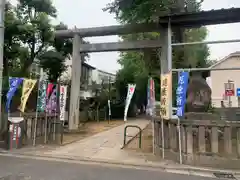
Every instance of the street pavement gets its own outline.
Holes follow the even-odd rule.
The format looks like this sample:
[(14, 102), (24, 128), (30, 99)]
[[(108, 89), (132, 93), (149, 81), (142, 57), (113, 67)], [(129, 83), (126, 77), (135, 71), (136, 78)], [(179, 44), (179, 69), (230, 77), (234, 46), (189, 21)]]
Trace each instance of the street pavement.
[[(124, 134), (124, 128), (128, 125), (136, 125), (143, 129), (151, 122), (145, 119), (138, 119), (136, 120), (130, 120), (124, 124), (106, 131), (97, 134), (92, 136), (70, 144), (60, 147), (52, 149), (54, 150), (44, 149), (34, 149), (24, 152), (24, 154), (46, 155), (53, 157), (65, 157), (77, 159), (102, 160), (109, 161), (122, 161), (139, 162), (139, 156), (135, 157), (132, 153), (130, 156), (129, 152), (122, 150)], [(127, 132), (128, 137), (127, 140), (131, 139), (136, 136), (139, 130), (136, 128), (128, 128)], [(145, 162), (145, 159), (140, 159), (144, 162)]]
[[(127, 179), (131, 178), (131, 180), (137, 179), (141, 180), (149, 178), (152, 180), (162, 178), (160, 179), (183, 178), (187, 179), (192, 175), (201, 176), (201, 179), (211, 178), (215, 177), (214, 173), (216, 172), (233, 173), (225, 170), (208, 169), (199, 167), (193, 167), (185, 165), (180, 165), (170, 161), (163, 160), (155, 162), (149, 161), (145, 154), (126, 151), (121, 148), (123, 144), (123, 132), (126, 125), (137, 125), (142, 129), (146, 127), (150, 122), (147, 120), (140, 119), (129, 121), (123, 125), (122, 125), (109, 130), (84, 139), (74, 143), (59, 147), (42, 147), (24, 148), (12, 151), (0, 151), (0, 180), (13, 180), (11, 179), (1, 179), (1, 176), (7, 176), (7, 174), (16, 173), (12, 175), (19, 176), (17, 180), (21, 180), (21, 172), (23, 172), (23, 176), (28, 176), (36, 178), (43, 176), (41, 180), (48, 179), (87, 179), (91, 180), (107, 178), (116, 180)], [(135, 136), (138, 132), (138, 130), (133, 128), (129, 128), (128, 136)], [(25, 158), (38, 159), (39, 161), (33, 160), (22, 160), (17, 159), (15, 164), (13, 157), (18, 158), (20, 157)], [(119, 168), (116, 169), (116, 167), (132, 167), (132, 170)], [(234, 172), (234, 177), (240, 177), (240, 172)], [(56, 162), (41, 161), (43, 159), (51, 160)], [(63, 162), (70, 162), (69, 167)], [(196, 177), (192, 176), (192, 179), (200, 179)], [(107, 169), (106, 166), (116, 166), (112, 167)], [(74, 161), (78, 165), (73, 165)], [(6, 160), (9, 156), (10, 161)], [(98, 164), (98, 166), (94, 166), (93, 164)], [(59, 168), (54, 167), (58, 165)]]
[(89, 164), (77, 162), (65, 161), (55, 161), (25, 158), (12, 157), (0, 156), (0, 180), (149, 180), (147, 179), (156, 180), (210, 180), (215, 178), (197, 177), (199, 176), (182, 175), (174, 174), (163, 172), (157, 170), (145, 169), (139, 169), (132, 167), (117, 166), (109, 165), (94, 164), (89, 163)]

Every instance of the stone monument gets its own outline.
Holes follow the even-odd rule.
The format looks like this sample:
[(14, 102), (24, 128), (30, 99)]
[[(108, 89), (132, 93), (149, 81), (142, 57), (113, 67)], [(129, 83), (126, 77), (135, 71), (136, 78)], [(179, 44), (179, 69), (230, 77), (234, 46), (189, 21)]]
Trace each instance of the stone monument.
[(217, 119), (217, 117), (213, 114), (208, 112), (209, 108), (211, 105), (211, 89), (207, 83), (204, 77), (202, 72), (192, 72), (189, 80), (189, 84), (187, 93), (186, 110), (185, 119), (202, 120), (210, 120)]

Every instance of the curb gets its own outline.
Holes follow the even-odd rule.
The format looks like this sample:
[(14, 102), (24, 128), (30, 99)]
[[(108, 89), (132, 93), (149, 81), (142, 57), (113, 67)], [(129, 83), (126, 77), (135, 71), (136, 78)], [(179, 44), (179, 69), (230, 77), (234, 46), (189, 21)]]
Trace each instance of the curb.
[(240, 171), (227, 170), (215, 169), (211, 169), (199, 167), (190, 167), (192, 166), (179, 167), (185, 165), (170, 165), (166, 163), (164, 164), (149, 164), (147, 160), (146, 163), (138, 163), (109, 160), (98, 159), (84, 158), (74, 157), (62, 156), (40, 155), (39, 154), (33, 155), (28, 155), (21, 153), (8, 153), (0, 152), (0, 156), (17, 157), (22, 158), (26, 158), (44, 160), (44, 158), (47, 158), (47, 160), (59, 160), (72, 161), (80, 163), (90, 163), (110, 165), (123, 166), (126, 168), (132, 168), (145, 169), (157, 171), (162, 171), (162, 172), (178, 174), (187, 175), (206, 177), (215, 178), (236, 179), (238, 179), (235, 177), (240, 177)]

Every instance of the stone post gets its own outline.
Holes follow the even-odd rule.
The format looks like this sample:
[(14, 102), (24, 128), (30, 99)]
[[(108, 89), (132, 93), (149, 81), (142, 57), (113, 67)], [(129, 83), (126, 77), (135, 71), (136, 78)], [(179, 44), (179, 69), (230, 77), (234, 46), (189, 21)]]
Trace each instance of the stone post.
[(211, 151), (214, 153), (218, 153), (218, 147), (219, 149), (218, 142), (219, 141), (218, 134), (218, 127), (215, 127), (215, 126), (211, 128)]
[(170, 123), (170, 129), (171, 137), (170, 135), (171, 148), (172, 150), (176, 150), (177, 148), (177, 135), (178, 137), (177, 130), (177, 126), (176, 125), (172, 123), (171, 125)]
[(224, 136), (223, 134), (224, 138), (224, 147), (225, 153), (229, 155), (230, 154), (232, 153), (232, 137), (231, 132), (232, 134), (231, 129), (231, 127), (226, 127), (228, 126), (224, 127)]
[(198, 135), (199, 141), (198, 139), (199, 145), (199, 152), (204, 153), (206, 152), (206, 147), (205, 132), (205, 127), (203, 126), (199, 126), (198, 131)]

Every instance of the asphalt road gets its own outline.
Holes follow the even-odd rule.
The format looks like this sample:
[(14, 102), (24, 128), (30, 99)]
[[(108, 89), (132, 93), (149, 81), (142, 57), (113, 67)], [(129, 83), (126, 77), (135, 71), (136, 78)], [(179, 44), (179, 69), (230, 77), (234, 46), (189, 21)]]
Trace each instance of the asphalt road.
[(61, 162), (45, 160), (38, 160), (26, 158), (8, 157), (0, 156), (0, 180), (214, 180), (211, 178), (193, 176), (173, 174), (154, 170), (142, 170), (134, 168), (125, 168), (117, 166), (107, 166), (92, 164), (85, 164), (70, 162)]

